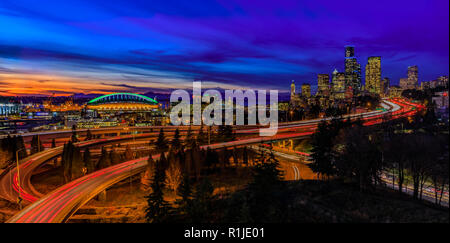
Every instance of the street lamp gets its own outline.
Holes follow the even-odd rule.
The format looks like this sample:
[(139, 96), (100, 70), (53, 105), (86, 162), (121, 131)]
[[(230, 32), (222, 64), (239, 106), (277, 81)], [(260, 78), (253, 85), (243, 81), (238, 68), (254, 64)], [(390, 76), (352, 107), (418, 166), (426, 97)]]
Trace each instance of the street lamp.
[(21, 211), (22, 209), (22, 203), (21, 205), (22, 199), (21, 194), (20, 177), (19, 162), (18, 155), (19, 151), (21, 151), (27, 148), (25, 148), (25, 147), (17, 150), (16, 151), (16, 163), (17, 173), (18, 187), (19, 199), (18, 197), (19, 207)]

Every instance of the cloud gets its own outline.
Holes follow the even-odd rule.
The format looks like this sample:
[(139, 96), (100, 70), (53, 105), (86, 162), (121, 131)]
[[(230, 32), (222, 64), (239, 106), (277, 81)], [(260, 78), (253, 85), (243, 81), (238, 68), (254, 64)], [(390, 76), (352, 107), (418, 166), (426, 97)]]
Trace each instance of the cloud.
[[(193, 80), (202, 80), (222, 87), (263, 87), (287, 90), (291, 80), (316, 84), (317, 73), (331, 73), (334, 68), (344, 69), (344, 44), (355, 44), (356, 54), (363, 70), (368, 56), (382, 56), (382, 74), (396, 80), (404, 75), (407, 65), (419, 65), (421, 79), (428, 80), (448, 73), (448, 32), (448, 1), (427, 2), (421, 1), (377, 1), (368, 8), (364, 2), (353, 0), (343, 2), (331, 1), (261, 0), (171, 1), (136, 1), (132, 3), (122, 0), (79, 1), (75, 4), (70, 0), (54, 4), (38, 1), (3, 0), (0, 9), (0, 28), (5, 34), (0, 35), (0, 74), (7, 75), (12, 92), (32, 92), (48, 87), (44, 85), (56, 81), (62, 90), (68, 82), (75, 82), (93, 92), (108, 92), (113, 87), (136, 91), (156, 88), (167, 89), (175, 86), (188, 87)], [(29, 75), (42, 75), (41, 79), (33, 78), (35, 86), (26, 91), (20, 83), (28, 80)]]

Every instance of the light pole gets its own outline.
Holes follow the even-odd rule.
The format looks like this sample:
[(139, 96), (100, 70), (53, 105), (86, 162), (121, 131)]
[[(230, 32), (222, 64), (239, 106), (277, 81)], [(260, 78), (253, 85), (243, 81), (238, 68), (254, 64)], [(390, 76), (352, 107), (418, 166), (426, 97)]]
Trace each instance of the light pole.
[(20, 210), (22, 210), (22, 203), (21, 205), (22, 199), (21, 194), (20, 177), (19, 162), (18, 155), (19, 151), (21, 151), (27, 148), (22, 148), (17, 150), (16, 151), (16, 163), (17, 173), (18, 189), (19, 196), (18, 201)]

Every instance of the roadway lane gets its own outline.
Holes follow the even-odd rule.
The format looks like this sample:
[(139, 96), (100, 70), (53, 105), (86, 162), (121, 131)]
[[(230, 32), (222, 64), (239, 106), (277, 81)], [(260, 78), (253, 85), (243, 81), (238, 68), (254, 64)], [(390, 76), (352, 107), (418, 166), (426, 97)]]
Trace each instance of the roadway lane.
[[(35, 169), (49, 161), (61, 155), (63, 151), (63, 146), (50, 149), (34, 154), (23, 159), (19, 162), (20, 178), (20, 188), (19, 185), (19, 179), (16, 166), (13, 168), (0, 179), (0, 197), (1, 197), (12, 202), (17, 202), (20, 190), (21, 195), (25, 203), (35, 201), (42, 196), (31, 184), (31, 177)], [(154, 133), (130, 135), (107, 138), (85, 141), (80, 142), (75, 144), (81, 148), (98, 145), (127, 140), (139, 139), (151, 137), (156, 137), (158, 133)]]

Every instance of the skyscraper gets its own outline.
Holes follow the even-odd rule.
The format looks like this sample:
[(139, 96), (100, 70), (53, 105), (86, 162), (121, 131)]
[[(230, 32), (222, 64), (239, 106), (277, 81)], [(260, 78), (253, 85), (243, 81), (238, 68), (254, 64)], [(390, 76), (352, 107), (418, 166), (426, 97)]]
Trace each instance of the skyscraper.
[(410, 66), (409, 65), (407, 74), (408, 76), (408, 88), (410, 89), (414, 89), (418, 87), (418, 66), (416, 65), (412, 66)]
[(341, 72), (340, 71), (339, 73), (337, 69), (335, 69), (332, 74), (332, 95), (334, 99), (344, 99), (345, 97), (345, 73)]
[(311, 88), (310, 84), (305, 83), (301, 85), (301, 94), (303, 97), (310, 98), (311, 96)]
[(292, 100), (295, 95), (295, 85), (294, 80), (292, 80), (290, 92), (290, 96)]
[(415, 64), (414, 66), (409, 66), (408, 69), (407, 74), (407, 78), (401, 78), (399, 84), (402, 89), (414, 89), (418, 88), (418, 68)]
[(373, 56), (368, 58), (368, 61), (366, 67), (366, 77), (365, 89), (371, 93), (380, 94), (381, 96), (381, 57), (377, 56)]
[(318, 88), (317, 95), (322, 96), (329, 96), (330, 92), (330, 85), (329, 81), (330, 79), (329, 74), (318, 74)]
[(359, 63), (357, 61), (356, 57), (354, 57), (354, 46), (345, 46), (345, 79), (346, 81), (345, 86), (346, 90), (348, 90), (350, 86), (354, 93), (356, 93), (360, 91), (361, 85), (361, 67)]
[(290, 91), (290, 103), (293, 105), (298, 105), (300, 101), (300, 97), (297, 93), (296, 95), (296, 89), (295, 84), (293, 79), (292, 81)]

